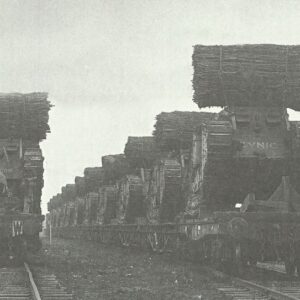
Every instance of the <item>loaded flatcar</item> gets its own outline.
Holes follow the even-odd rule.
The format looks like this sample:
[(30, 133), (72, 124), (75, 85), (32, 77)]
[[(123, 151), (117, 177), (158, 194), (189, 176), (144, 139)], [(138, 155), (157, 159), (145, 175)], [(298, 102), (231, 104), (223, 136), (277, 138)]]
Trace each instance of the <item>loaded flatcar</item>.
[(47, 99), (47, 93), (34, 93), (30, 94), (0, 94), (0, 237), (1, 257), (5, 259), (10, 258), (11, 260), (23, 258), (28, 251), (37, 252), (41, 245), (39, 238), (39, 234), (42, 230), (42, 226), (43, 218), (40, 205), (43, 185), (43, 159), (42, 152), (39, 145), (40, 141), (46, 138), (46, 133), (49, 132), (48, 119), (48, 113), (51, 106)]

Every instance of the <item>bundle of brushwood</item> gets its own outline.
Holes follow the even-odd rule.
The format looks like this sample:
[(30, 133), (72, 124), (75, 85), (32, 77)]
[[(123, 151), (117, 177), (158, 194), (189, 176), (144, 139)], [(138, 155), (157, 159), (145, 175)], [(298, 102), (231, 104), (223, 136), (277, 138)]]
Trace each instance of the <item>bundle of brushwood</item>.
[(155, 129), (153, 133), (156, 143), (161, 150), (171, 150), (190, 149), (192, 145), (193, 132), (198, 126), (211, 120), (216, 118), (218, 114), (206, 112), (193, 112), (175, 111), (170, 113), (163, 112), (156, 116), (157, 120), (155, 126), (154, 124)]
[(199, 107), (220, 106), (282, 106), (296, 110), (300, 110), (300, 46), (273, 45), (271, 44), (255, 44), (251, 45), (208, 46), (198, 45), (194, 46), (193, 60), (194, 74), (193, 79), (194, 95), (193, 100), (197, 103)]
[(125, 146), (124, 152), (127, 159), (129, 163), (132, 168), (149, 168), (153, 163), (158, 154), (158, 153), (154, 139), (154, 137), (152, 136), (136, 137), (130, 136)]
[(85, 185), (86, 191), (91, 192), (97, 192), (99, 187), (103, 184), (104, 178), (104, 171), (102, 167), (89, 167), (84, 169), (84, 173)]
[(102, 166), (104, 170), (104, 180), (105, 184), (114, 184), (116, 181), (129, 172), (129, 164), (127, 159), (126, 159), (124, 154), (118, 154), (116, 155), (111, 155), (103, 156), (102, 159)]
[(48, 121), (49, 117), (48, 113), (51, 107), (50, 103), (47, 99), (47, 93), (33, 93), (29, 94), (9, 93), (0, 93), (0, 138), (5, 138), (9, 137), (14, 138), (20, 138), (37, 141), (40, 141), (46, 138), (46, 133), (50, 132), (50, 129), (48, 125)]
[(62, 205), (61, 196), (61, 194), (56, 194), (58, 195), (53, 196), (50, 200), (48, 204), (48, 209), (49, 211), (53, 209), (55, 209)]
[(79, 196), (84, 196), (86, 193), (85, 183), (85, 179), (84, 177), (76, 176), (74, 182), (75, 180), (76, 195)]
[(65, 186), (64, 193), (62, 188), (62, 196), (67, 200), (65, 201), (71, 202), (69, 201), (74, 201), (76, 196), (76, 189), (75, 184), (68, 184)]

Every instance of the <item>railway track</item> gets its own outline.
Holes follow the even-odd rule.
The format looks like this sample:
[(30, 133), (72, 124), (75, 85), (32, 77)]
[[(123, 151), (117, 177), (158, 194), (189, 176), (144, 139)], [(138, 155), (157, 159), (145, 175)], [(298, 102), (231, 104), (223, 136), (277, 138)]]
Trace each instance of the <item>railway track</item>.
[[(240, 278), (232, 277), (222, 272), (213, 269), (207, 268), (212, 271), (215, 276), (222, 279), (222, 282), (216, 283), (215, 286), (216, 289), (229, 299), (240, 300), (240, 299), (247, 300), (300, 300), (300, 282), (298, 278), (299, 277), (295, 277), (278, 281), (279, 280), (268, 280), (264, 281), (256, 280), (247, 280)], [(279, 270), (278, 273), (283, 274)]]
[(268, 263), (258, 262), (256, 266), (259, 268), (272, 271), (283, 274), (286, 274), (285, 268), (283, 263)]
[(0, 268), (0, 300), (72, 300), (73, 298), (72, 294), (70, 293), (61, 285), (53, 274), (46, 274), (40, 270), (31, 269), (27, 263), (24, 263), (24, 266), (14, 267)]
[(218, 284), (216, 288), (230, 299), (257, 300), (265, 300), (269, 299), (280, 300), (300, 300), (300, 283), (296, 284), (292, 282), (280, 282), (277, 286), (274, 282), (270, 282), (267, 284), (262, 285), (254, 282), (235, 278), (232, 284)]

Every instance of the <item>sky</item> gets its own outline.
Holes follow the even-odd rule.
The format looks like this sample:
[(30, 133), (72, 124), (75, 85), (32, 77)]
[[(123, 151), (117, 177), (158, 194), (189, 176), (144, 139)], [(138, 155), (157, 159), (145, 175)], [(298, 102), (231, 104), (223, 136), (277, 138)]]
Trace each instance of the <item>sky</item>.
[[(51, 132), (41, 146), (45, 159), (45, 186), (43, 190), (42, 203), (43, 212), (46, 213), (46, 204), (53, 195), (61, 191), (63, 185), (74, 182), (74, 177), (82, 175), (84, 167), (101, 166), (101, 155), (122, 153), (128, 136), (151, 135), (156, 115), (163, 111), (186, 110), (199, 110), (192, 100), (192, 46), (196, 44), (232, 44), (257, 43), (300, 44), (300, 1), (296, 0), (115, 0), (0, 0), (0, 92), (23, 92), (44, 91), (49, 93), (49, 100), (55, 105), (50, 112), (50, 122)], [(291, 119), (300, 119), (300, 113), (290, 112)]]

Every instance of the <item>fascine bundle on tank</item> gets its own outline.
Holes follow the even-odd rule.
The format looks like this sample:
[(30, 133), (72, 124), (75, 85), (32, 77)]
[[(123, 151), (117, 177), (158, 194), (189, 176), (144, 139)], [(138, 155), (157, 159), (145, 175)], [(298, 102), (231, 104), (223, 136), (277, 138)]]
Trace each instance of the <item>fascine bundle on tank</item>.
[(155, 141), (153, 136), (129, 136), (124, 150), (125, 155), (131, 167), (135, 168), (140, 167), (144, 167), (146, 168), (151, 166), (158, 155), (158, 151), (156, 146)]
[(86, 192), (86, 188), (85, 179), (84, 177), (76, 176), (74, 180), (75, 184), (76, 194), (76, 196), (84, 196)]
[(212, 106), (280, 106), (300, 111), (300, 46), (291, 46), (267, 44), (252, 45), (244, 45), (212, 46), (196, 45), (192, 56), (194, 71), (193, 81), (194, 93), (193, 100), (197, 103), (200, 108)]
[[(89, 167), (84, 169), (84, 175), (85, 187), (86, 191), (91, 192), (96, 192), (103, 182), (104, 180), (104, 171), (102, 167)], [(81, 185), (83, 184), (82, 182)]]
[(10, 93), (0, 93), (0, 138), (6, 138), (6, 137), (27, 139), (36, 141), (40, 141), (46, 138), (46, 134), (51, 131), (48, 124), (49, 117), (48, 113), (51, 107), (50, 103), (47, 99), (47, 93), (32, 93), (28, 94)]
[(114, 183), (123, 176), (128, 173), (129, 169), (129, 164), (124, 154), (118, 154), (114, 155), (110, 155), (102, 156), (102, 165), (104, 172), (104, 180), (105, 184), (112, 184)]
[(206, 112), (197, 112), (177, 111), (172, 112), (163, 112), (156, 116), (156, 124), (154, 125), (155, 129), (153, 133), (156, 143), (160, 149), (166, 151), (184, 149), (190, 149), (192, 143), (193, 133), (196, 127), (203, 123), (215, 118), (217, 114)]
[(76, 189), (75, 184), (67, 184), (66, 186), (62, 188), (62, 196), (64, 200), (69, 202), (74, 201), (74, 200), (76, 196)]

